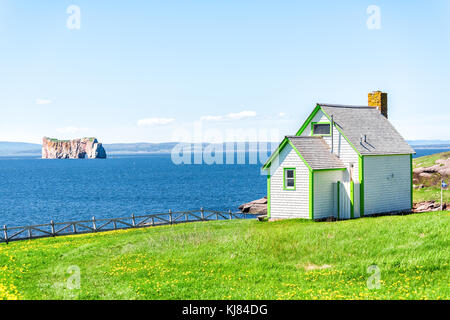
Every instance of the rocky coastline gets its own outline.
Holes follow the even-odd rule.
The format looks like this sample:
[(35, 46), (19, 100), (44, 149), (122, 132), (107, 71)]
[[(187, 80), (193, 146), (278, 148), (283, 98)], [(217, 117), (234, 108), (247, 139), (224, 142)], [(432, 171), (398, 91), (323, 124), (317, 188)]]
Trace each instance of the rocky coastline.
[(42, 146), (42, 159), (82, 159), (86, 158), (91, 159), (103, 159), (107, 157), (107, 154), (101, 142), (100, 144), (96, 138), (85, 138), (69, 140), (61, 140), (45, 137), (44, 136)]

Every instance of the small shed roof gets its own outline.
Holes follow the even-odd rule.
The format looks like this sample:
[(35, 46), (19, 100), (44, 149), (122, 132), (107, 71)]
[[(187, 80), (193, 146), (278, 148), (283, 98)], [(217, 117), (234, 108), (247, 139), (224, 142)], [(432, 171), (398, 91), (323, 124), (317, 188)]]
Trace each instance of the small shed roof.
[(331, 153), (331, 151), (327, 143), (323, 139), (322, 137), (309, 137), (291, 136), (287, 136), (287, 138), (297, 150), (313, 170), (330, 169), (340, 169), (346, 168), (342, 161), (335, 155)]
[(353, 106), (326, 104), (318, 104), (329, 117), (333, 117), (334, 122), (347, 138), (354, 147), (358, 150), (361, 155), (415, 154), (415, 151), (403, 138), (389, 121), (376, 108), (367, 106)]

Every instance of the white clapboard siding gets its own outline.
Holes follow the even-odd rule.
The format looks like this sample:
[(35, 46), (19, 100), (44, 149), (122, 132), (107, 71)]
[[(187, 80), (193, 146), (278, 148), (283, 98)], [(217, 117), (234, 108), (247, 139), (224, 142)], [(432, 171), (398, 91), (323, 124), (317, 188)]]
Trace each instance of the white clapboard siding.
[[(309, 171), (307, 167), (292, 147), (288, 144), (274, 160), (270, 169), (271, 178), (270, 179), (270, 208), (271, 218), (309, 218)], [(296, 191), (287, 190), (283, 190), (283, 168), (296, 168)]]
[[(352, 174), (352, 178), (355, 183), (354, 185), (354, 217), (360, 217), (360, 208), (359, 185), (355, 182), (359, 182), (359, 157), (357, 153), (337, 129), (336, 127), (333, 127), (333, 139), (330, 136), (324, 136), (323, 138), (331, 148), (332, 140), (334, 147), (334, 154), (338, 156), (343, 163), (348, 167), (353, 164)], [(330, 122), (329, 120), (323, 112), (324, 111), (319, 110), (305, 129), (301, 136), (311, 136), (311, 122)], [(349, 183), (345, 183), (344, 186), (350, 195)], [(347, 182), (349, 177), (345, 177), (343, 182)]]
[(333, 187), (337, 181), (342, 181), (343, 171), (341, 170), (334, 170), (330, 171), (318, 171), (314, 172), (314, 219), (317, 219), (329, 217), (337, 217), (337, 195), (336, 191)]
[(411, 180), (410, 155), (396, 155), (394, 156), (364, 156), (364, 199), (365, 215), (405, 210), (409, 210), (411, 206)]

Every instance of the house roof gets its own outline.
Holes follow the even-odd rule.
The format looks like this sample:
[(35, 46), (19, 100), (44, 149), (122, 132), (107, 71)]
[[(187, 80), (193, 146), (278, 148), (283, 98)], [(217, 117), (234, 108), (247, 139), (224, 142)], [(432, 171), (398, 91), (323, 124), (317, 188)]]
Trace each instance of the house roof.
[(346, 168), (342, 161), (335, 155), (331, 153), (331, 151), (327, 143), (323, 139), (322, 137), (308, 137), (290, 136), (286, 137), (289, 141), (295, 148), (298, 152), (313, 170), (330, 169), (337, 169)]
[[(414, 154), (415, 152), (397, 131), (387, 118), (382, 115), (379, 110), (373, 107), (365, 106), (352, 106), (325, 104), (318, 104), (329, 117), (333, 117), (335, 124), (354, 147), (362, 155), (378, 155), (401, 154)], [(366, 135), (366, 140), (363, 139)]]
[(388, 120), (382, 115), (378, 109), (368, 106), (356, 106), (319, 103), (300, 129), (295, 136), (287, 136), (269, 158), (262, 169), (267, 169), (273, 160), (285, 146), (288, 143), (292, 145), (312, 170), (339, 168), (346, 168), (336, 155), (332, 155), (326, 142), (321, 137), (305, 136), (300, 136), (301, 134), (319, 110), (322, 110), (329, 119), (333, 118), (334, 123), (338, 129), (360, 155), (384, 155), (415, 154), (414, 150), (402, 137)]

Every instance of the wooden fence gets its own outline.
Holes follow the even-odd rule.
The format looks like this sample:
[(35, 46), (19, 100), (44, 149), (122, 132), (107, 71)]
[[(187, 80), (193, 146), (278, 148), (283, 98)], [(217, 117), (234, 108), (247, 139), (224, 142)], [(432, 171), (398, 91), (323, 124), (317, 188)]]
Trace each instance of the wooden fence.
[(8, 228), (5, 224), (3, 227), (3, 237), (0, 238), (0, 243), (4, 242), (7, 243), (12, 241), (69, 235), (133, 228), (138, 228), (192, 222), (218, 220), (247, 219), (258, 217), (254, 214), (244, 213), (238, 213), (210, 210), (205, 210), (202, 208), (199, 210), (173, 212), (170, 210), (166, 213), (159, 213), (137, 216), (133, 214), (129, 217), (98, 219), (94, 217), (90, 220), (85, 220), (57, 223), (52, 220), (49, 224), (34, 225)]

